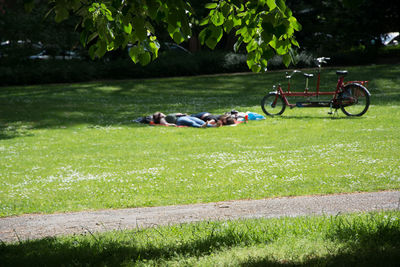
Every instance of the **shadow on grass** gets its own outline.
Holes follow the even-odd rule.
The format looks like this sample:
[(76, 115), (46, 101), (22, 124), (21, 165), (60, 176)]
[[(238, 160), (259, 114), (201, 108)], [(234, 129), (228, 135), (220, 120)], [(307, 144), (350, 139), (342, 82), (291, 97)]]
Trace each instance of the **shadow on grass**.
[(372, 215), (368, 220), (349, 221), (345, 218), (340, 217), (336, 217), (329, 231), (326, 236), (327, 239), (343, 245), (338, 252), (329, 255), (318, 257), (313, 254), (305, 256), (306, 260), (299, 262), (293, 262), (285, 260), (278, 261), (273, 259), (269, 256), (246, 260), (247, 261), (241, 263), (241, 266), (248, 266), (252, 267), (261, 266), (347, 266), (399, 266), (400, 258), (400, 230), (398, 223), (391, 223), (391, 220), (399, 220), (393, 217), (385, 222), (376, 221)]
[[(144, 264), (148, 261), (159, 263), (170, 260), (180, 260), (191, 257), (201, 257), (213, 254), (218, 255), (218, 251), (226, 251), (236, 246), (255, 246), (274, 242), (274, 237), (255, 237), (247, 232), (231, 230), (225, 231), (216, 231), (206, 236), (197, 236), (187, 241), (172, 241), (165, 244), (155, 244), (150, 236), (147, 242), (136, 242), (135, 233), (129, 232), (129, 239), (118, 240), (119, 233), (115, 232), (116, 238), (105, 238), (97, 235), (83, 239), (71, 238), (65, 241), (54, 238), (48, 238), (40, 240), (23, 242), (19, 244), (0, 244), (0, 261), (2, 266), (50, 266), (71, 265), (110, 266), (126, 264)], [(397, 266), (400, 261), (400, 229), (398, 225), (385, 222), (380, 222), (374, 225), (365, 224), (360, 227), (356, 222), (347, 223), (340, 219), (335, 221), (325, 238), (334, 242), (342, 248), (331, 255), (325, 255), (321, 256), (305, 251), (302, 261), (274, 259), (272, 255), (261, 255), (255, 258), (249, 257), (238, 264), (241, 266), (286, 266), (290, 265), (307, 266), (311, 265), (318, 266)]]
[(104, 240), (93, 236), (93, 240), (87, 239), (83, 242), (74, 241), (63, 243), (59, 242), (56, 238), (50, 238), (34, 241), (29, 241), (18, 244), (0, 244), (0, 261), (8, 266), (24, 266), (32, 264), (37, 266), (48, 265), (67, 265), (118, 266), (124, 263), (136, 263), (145, 262), (149, 260), (167, 260), (180, 255), (183, 257), (207, 255), (224, 247), (231, 247), (238, 243), (239, 236), (233, 232), (221, 234), (214, 234), (210, 235), (205, 238), (193, 240), (179, 245), (173, 243), (163, 246), (156, 246), (151, 244), (150, 239), (147, 245), (135, 245), (134, 234), (132, 234), (132, 239), (129, 245), (125, 245), (121, 242), (109, 240)]
[(304, 115), (292, 116), (294, 115), (288, 116), (282, 115), (281, 118), (285, 120), (296, 120), (294, 119), (301, 120), (311, 120), (320, 119), (324, 120), (328, 119), (333, 120), (355, 120), (362, 119), (362, 117), (358, 117), (340, 116), (335, 115), (323, 116), (314, 116)]
[(355, 248), (350, 251), (352, 252), (343, 252), (332, 256), (318, 257), (310, 256), (310, 258), (301, 262), (295, 262), (283, 260), (275, 260), (270, 257), (267, 257), (259, 259), (250, 259), (247, 261), (243, 262), (238, 266), (249, 267), (276, 266), (394, 266), (399, 266), (400, 256), (400, 247), (382, 250), (378, 248)]
[(8, 125), (27, 125), (32, 129), (65, 127), (82, 124), (103, 126), (114, 125), (129, 125), (136, 127), (137, 125), (131, 122), (139, 117), (151, 114), (157, 111), (168, 112), (186, 112), (191, 113), (203, 111), (228, 111), (234, 108), (246, 107), (256, 105), (260, 94), (259, 89), (263, 86), (260, 80), (251, 79), (256, 75), (242, 75), (238, 76), (223, 76), (141, 80), (102, 82), (82, 84), (66, 84), (41, 86), (0, 88), (1, 92), (0, 99), (0, 124), (3, 125), (2, 138), (13, 136), (13, 132), (3, 133)]
[[(168, 112), (183, 112), (192, 113), (204, 111), (216, 113), (225, 112), (234, 109), (245, 112), (248, 107), (259, 107), (260, 100), (267, 92), (271, 91), (272, 85), (280, 81), (284, 83), (284, 72), (280, 71), (263, 74), (229, 75), (139, 80), (115, 81), (107, 81), (77, 84), (66, 84), (20, 87), (0, 87), (0, 123), (3, 127), (0, 134), (0, 139), (10, 138), (18, 136), (17, 132), (8, 132), (4, 131), (8, 126), (23, 125), (32, 129), (66, 127), (80, 124), (105, 126), (112, 125), (136, 125), (131, 122), (138, 117), (151, 114), (157, 111)], [(361, 79), (366, 76), (370, 81), (370, 88), (372, 95), (372, 104), (376, 105), (400, 102), (400, 89), (396, 80), (399, 76), (400, 68), (392, 65), (380, 65), (364, 67), (352, 67), (348, 79)], [(329, 69), (324, 76), (323, 84), (330, 88), (335, 87), (336, 77), (333, 70)], [(299, 85), (303, 85), (303, 79), (300, 74), (298, 78)], [(284, 117), (285, 119), (301, 117)], [(257, 112), (262, 113), (261, 108)]]

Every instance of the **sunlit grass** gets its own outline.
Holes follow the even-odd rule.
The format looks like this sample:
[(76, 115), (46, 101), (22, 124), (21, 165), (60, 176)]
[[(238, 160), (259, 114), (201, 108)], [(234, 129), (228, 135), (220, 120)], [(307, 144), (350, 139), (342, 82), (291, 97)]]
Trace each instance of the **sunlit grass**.
[[(193, 113), (203, 111), (219, 113), (234, 109), (262, 113), (259, 103), (263, 95), (272, 88), (272, 84), (283, 79), (284, 73), (275, 72), (259, 75), (236, 75), (124, 81), (0, 88), (0, 216), (37, 212), (46, 213), (64, 211), (181, 204), (238, 199), (252, 199), (282, 196), (396, 189), (400, 188), (400, 109), (399, 66), (349, 67), (349, 80), (369, 79), (372, 98), (370, 110), (361, 118), (348, 118), (339, 111), (338, 115), (330, 116), (327, 109), (287, 109), (283, 116), (231, 127), (212, 129), (202, 129), (142, 126), (131, 122), (136, 118), (156, 111)], [(327, 70), (324, 77), (329, 81), (328, 86), (334, 86), (337, 78), (333, 70)], [(294, 83), (302, 84), (301, 75)]]

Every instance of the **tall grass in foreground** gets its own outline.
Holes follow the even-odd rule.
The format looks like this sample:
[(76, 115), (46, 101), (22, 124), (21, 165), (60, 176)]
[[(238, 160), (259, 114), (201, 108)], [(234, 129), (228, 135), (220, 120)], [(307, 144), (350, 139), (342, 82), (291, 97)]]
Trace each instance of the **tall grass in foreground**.
[(400, 261), (400, 211), (389, 212), (313, 217), (307, 217), (272, 219), (255, 219), (245, 220), (195, 223), (128, 231), (116, 231), (99, 234), (91, 234), (54, 238), (11, 244), (0, 244), (0, 261), (2, 266), (58, 266), (62, 265), (119, 266), (193, 266), (279, 266), (283, 265), (348, 266), (397, 266)]
[[(262, 112), (259, 103), (266, 92), (271, 90), (273, 84), (284, 79), (283, 71), (260, 74), (138, 80), (0, 88), (0, 217), (28, 213), (41, 213), (112, 208), (167, 205), (282, 196), (400, 189), (400, 65), (350, 67), (348, 80), (368, 79), (372, 97), (370, 110), (361, 118), (349, 118), (339, 112), (338, 116), (328, 116), (328, 109), (288, 109), (282, 117), (276, 117), (235, 127), (223, 127), (216, 129), (203, 129), (142, 126), (131, 122), (136, 118), (156, 111), (193, 113), (204, 111), (219, 113), (232, 110)], [(323, 73), (322, 88), (334, 87), (336, 82), (335, 70), (329, 69)], [(293, 89), (304, 84), (300, 74), (293, 81)]]

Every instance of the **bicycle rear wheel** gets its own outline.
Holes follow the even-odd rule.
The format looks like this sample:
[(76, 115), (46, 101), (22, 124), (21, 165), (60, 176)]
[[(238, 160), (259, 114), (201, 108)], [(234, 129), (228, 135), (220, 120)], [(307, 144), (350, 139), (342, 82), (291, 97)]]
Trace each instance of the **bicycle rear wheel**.
[(368, 90), (363, 86), (359, 84), (347, 84), (344, 88), (341, 100), (341, 108), (342, 112), (348, 116), (361, 116), (366, 113), (369, 107), (370, 103), (370, 94)]
[(268, 95), (264, 96), (264, 97), (261, 102), (261, 107), (264, 113), (269, 116), (280, 115), (285, 111), (286, 105), (286, 104), (283, 99), (282, 96), (276, 93), (269, 93)]

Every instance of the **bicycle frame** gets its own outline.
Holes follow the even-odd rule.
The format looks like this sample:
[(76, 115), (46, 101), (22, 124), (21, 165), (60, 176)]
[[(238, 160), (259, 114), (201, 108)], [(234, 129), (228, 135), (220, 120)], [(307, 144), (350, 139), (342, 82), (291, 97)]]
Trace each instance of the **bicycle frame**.
[[(315, 91), (309, 91), (308, 84), (308, 77), (306, 77), (306, 84), (304, 92), (295, 92), (291, 91), (291, 87), (290, 80), (293, 74), (301, 72), (295, 69), (291, 75), (285, 77), (288, 78), (288, 84), (287, 91), (283, 90), (280, 84), (278, 86), (276, 90), (278, 94), (282, 96), (284, 101), (286, 105), (290, 107), (290, 108), (299, 107), (298, 103), (294, 104), (290, 103), (287, 97), (303, 97), (307, 98), (314, 97), (318, 98), (320, 96), (332, 96), (332, 100), (328, 102), (319, 101), (315, 102), (309, 102), (309, 105), (301, 105), (301, 107), (331, 107), (332, 101), (335, 101), (345, 85), (353, 83), (357, 83), (367, 87), (369, 81), (352, 81), (344, 82), (345, 75), (339, 75), (339, 76), (335, 91), (320, 91), (321, 71), (321, 64), (318, 64), (318, 71), (317, 82)], [(273, 104), (276, 104), (276, 98)], [(318, 63), (325, 62), (323, 61)]]
[[(320, 91), (321, 75), (321, 65), (330, 59), (323, 57), (316, 59), (318, 67), (317, 82), (315, 90), (309, 90), (308, 83), (309, 79), (315, 76), (311, 74), (304, 73), (306, 84), (303, 92), (295, 91), (291, 91), (291, 77), (296, 73), (302, 72), (295, 69), (289, 76), (286, 72), (286, 77), (288, 80), (288, 86), (285, 92), (280, 84), (273, 87), (273, 91), (266, 94), (261, 101), (261, 107), (264, 113), (269, 116), (282, 115), (286, 107), (294, 108), (295, 107), (329, 107), (331, 111), (327, 114), (333, 114), (332, 109), (335, 109), (335, 114), (338, 109), (341, 109), (346, 116), (362, 116), (367, 111), (370, 104), (370, 94), (366, 86), (368, 85), (368, 81), (353, 81), (345, 82), (344, 78), (347, 74), (346, 70), (335, 71), (338, 77), (336, 88), (330, 91)], [(295, 103), (290, 103), (288, 99), (290, 97), (302, 97), (306, 99)], [(329, 96), (321, 99), (320, 96)]]

